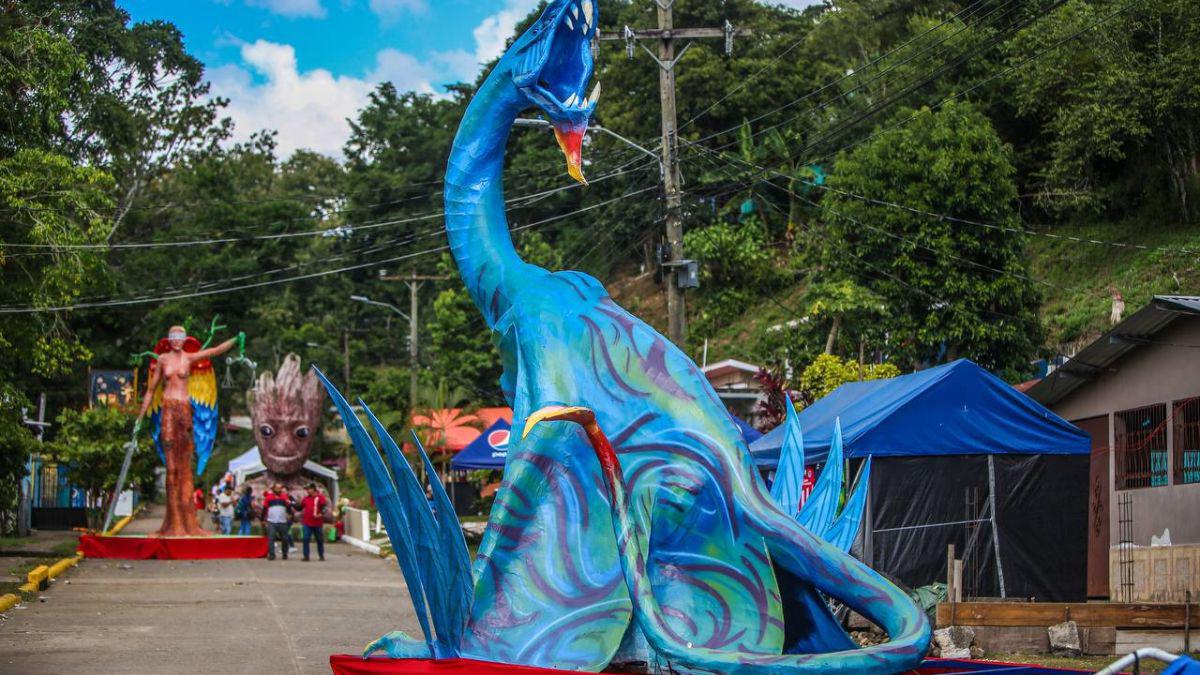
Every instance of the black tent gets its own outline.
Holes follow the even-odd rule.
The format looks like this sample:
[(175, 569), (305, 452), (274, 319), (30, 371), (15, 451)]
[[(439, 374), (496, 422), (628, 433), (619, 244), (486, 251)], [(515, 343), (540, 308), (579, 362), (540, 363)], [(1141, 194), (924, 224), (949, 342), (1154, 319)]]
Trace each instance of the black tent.
[[(872, 456), (866, 521), (855, 552), (874, 568), (913, 588), (945, 578), (947, 544), (954, 544), (964, 563), (964, 595), (987, 597), (1031, 597), (1051, 601), (1085, 600), (1089, 436), (970, 361), (959, 361), (896, 378), (844, 385), (800, 413), (807, 464), (821, 464), (828, 451), (834, 421), (840, 419), (845, 455), (854, 465)], [(771, 469), (778, 463), (783, 429), (777, 429), (750, 445), (760, 467)]]

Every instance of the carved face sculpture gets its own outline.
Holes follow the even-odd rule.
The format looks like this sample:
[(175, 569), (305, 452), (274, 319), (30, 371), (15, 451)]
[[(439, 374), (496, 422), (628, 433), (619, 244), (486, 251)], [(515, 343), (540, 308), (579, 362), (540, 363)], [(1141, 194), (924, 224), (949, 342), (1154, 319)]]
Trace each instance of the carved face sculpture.
[(281, 476), (298, 474), (309, 456), (312, 442), (317, 430), (324, 394), (316, 375), (311, 371), (301, 376), (299, 356), (288, 354), (274, 378), (270, 372), (262, 373), (251, 395), (251, 412), (255, 436), (263, 463), (271, 473)]

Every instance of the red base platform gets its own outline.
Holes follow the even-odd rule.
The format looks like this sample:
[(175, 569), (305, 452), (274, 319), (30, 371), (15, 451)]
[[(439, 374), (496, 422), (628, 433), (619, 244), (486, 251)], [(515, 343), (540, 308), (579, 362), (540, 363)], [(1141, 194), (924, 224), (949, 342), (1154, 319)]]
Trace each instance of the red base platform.
[[(366, 659), (351, 655), (331, 655), (330, 664), (334, 675), (438, 675), (457, 674), (508, 675), (566, 673), (574, 671), (502, 664), (468, 659), (394, 659), (383, 657), (371, 657)], [(1057, 673), (1074, 673), (1091, 672), (1048, 668), (1036, 665), (950, 659), (927, 659), (916, 671), (910, 671), (910, 675), (955, 675), (973, 673), (1003, 673), (1007, 675), (1037, 675)]]
[(80, 537), (80, 549), (87, 558), (146, 559), (181, 560), (261, 558), (267, 556), (268, 540), (263, 536), (162, 537), (136, 536), (104, 536), (85, 534)]

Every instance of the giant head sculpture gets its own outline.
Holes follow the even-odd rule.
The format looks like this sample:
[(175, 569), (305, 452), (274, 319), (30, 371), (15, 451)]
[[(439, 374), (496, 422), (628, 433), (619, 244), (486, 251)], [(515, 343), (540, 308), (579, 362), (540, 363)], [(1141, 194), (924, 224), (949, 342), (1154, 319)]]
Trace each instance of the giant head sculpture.
[(261, 460), (268, 471), (277, 476), (290, 476), (298, 473), (308, 458), (319, 421), (324, 392), (315, 374), (311, 370), (302, 376), (299, 356), (288, 354), (275, 376), (267, 371), (261, 375), (251, 393), (251, 413), (255, 437), (260, 451)]

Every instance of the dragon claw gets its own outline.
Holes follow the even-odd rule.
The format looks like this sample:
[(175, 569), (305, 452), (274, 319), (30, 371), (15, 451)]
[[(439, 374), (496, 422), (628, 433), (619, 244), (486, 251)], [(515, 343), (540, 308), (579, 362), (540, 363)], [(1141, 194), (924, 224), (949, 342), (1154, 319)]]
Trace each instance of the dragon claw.
[(366, 658), (377, 651), (382, 650), (391, 658), (433, 658), (427, 643), (414, 640), (401, 631), (393, 631), (378, 638), (370, 643), (364, 648), (362, 656)]
[(544, 407), (529, 415), (522, 432), (522, 438), (526, 437), (536, 425), (544, 421), (569, 421), (585, 426), (595, 422), (595, 413), (589, 408), (581, 406), (566, 406), (553, 405)]

